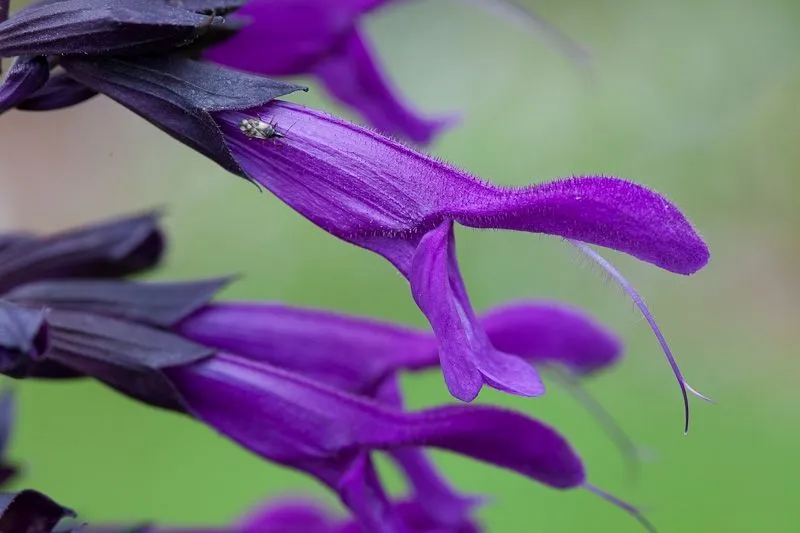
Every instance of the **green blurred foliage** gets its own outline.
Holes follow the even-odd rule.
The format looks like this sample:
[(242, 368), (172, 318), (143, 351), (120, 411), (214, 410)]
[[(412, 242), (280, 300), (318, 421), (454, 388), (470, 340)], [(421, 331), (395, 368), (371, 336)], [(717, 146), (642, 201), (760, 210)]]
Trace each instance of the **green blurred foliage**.
[[(629, 478), (617, 453), (591, 419), (555, 385), (543, 399), (508, 398), (488, 390), (479, 400), (514, 407), (557, 425), (584, 455), (592, 482), (645, 507), (663, 532), (794, 532), (800, 517), (794, 501), (800, 432), (797, 395), (800, 241), (798, 124), (800, 120), (800, 5), (794, 0), (757, 2), (738, 0), (636, 2), (617, 0), (529, 2), (540, 14), (593, 50), (594, 70), (580, 70), (524, 30), (460, 2), (428, 0), (399, 5), (375, 15), (366, 23), (389, 73), (411, 100), (430, 112), (462, 111), (463, 123), (432, 147), (433, 153), (494, 182), (520, 185), (573, 174), (610, 174), (630, 178), (666, 193), (684, 209), (710, 243), (713, 257), (708, 269), (687, 279), (608, 253), (647, 298), (692, 384), (718, 400), (717, 407), (693, 402), (693, 430), (683, 437), (679, 392), (649, 330), (620, 292), (555, 239), (513, 233), (460, 231), (458, 253), (477, 310), (515, 298), (558, 298), (585, 306), (626, 338), (628, 357), (622, 366), (588, 385), (636, 441), (652, 451), (637, 480)], [(228, 175), (111, 103), (98, 99), (74, 109), (43, 115), (11, 113), (1, 120), (5, 223), (51, 228), (152, 205), (165, 205), (174, 246), (166, 268), (156, 277), (170, 279), (238, 272), (245, 276), (224, 295), (231, 298), (278, 300), (424, 325), (401, 277), (382, 259), (331, 238), (270, 196)], [(142, 407), (93, 384), (22, 384), (21, 417), (12, 452), (29, 466), (22, 485), (35, 487), (80, 510), (93, 522), (154, 519), (183, 524), (224, 523), (265, 497), (290, 492), (324, 493), (308, 479), (262, 462), (196, 423)], [(494, 501), (483, 513), (489, 531), (503, 533), (538, 531), (641, 531), (632, 519), (584, 491), (558, 492), (457, 457), (437, 454), (443, 468), (463, 490), (488, 493)], [(404, 383), (413, 408), (449, 401), (439, 375), (409, 378)], [(331, 106), (317, 87), (309, 94), (291, 98), (301, 104)]]

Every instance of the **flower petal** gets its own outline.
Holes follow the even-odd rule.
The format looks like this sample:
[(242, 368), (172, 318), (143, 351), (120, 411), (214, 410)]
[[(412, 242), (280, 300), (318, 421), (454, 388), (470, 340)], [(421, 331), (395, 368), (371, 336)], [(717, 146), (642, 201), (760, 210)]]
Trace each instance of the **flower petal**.
[(579, 374), (588, 374), (607, 367), (617, 362), (623, 347), (620, 339), (586, 313), (574, 307), (557, 302), (517, 302), (497, 307), (483, 314), (479, 320), (493, 346), (499, 350), (516, 355), (533, 363), (549, 363), (564, 366)]
[[(352, 0), (331, 2), (327, 0), (291, 0), (279, 2), (257, 1), (248, 3), (235, 13), (237, 17), (246, 17), (250, 22), (232, 37), (206, 50), (204, 57), (221, 64), (241, 70), (271, 76), (317, 75), (335, 99), (358, 112), (374, 127), (389, 135), (401, 136), (418, 143), (428, 143), (439, 133), (454, 122), (454, 117), (430, 119), (419, 116), (396, 94), (386, 76), (379, 71), (372, 53), (357, 26), (359, 16), (383, 3), (375, 0)], [(277, 46), (263, 46), (267, 38)]]
[(41, 56), (30, 57), (26, 56), (17, 58), (0, 86), (0, 114), (14, 107), (43, 86), (48, 80), (50, 68), (47, 59)]
[(187, 366), (173, 367), (166, 370), (194, 416), (262, 457), (290, 466), (311, 461), (329, 461), (351, 452), (414, 446), (436, 447), (508, 469), (556, 488), (580, 486), (584, 479), (583, 465), (565, 440), (552, 429), (534, 420), (510, 411), (484, 406), (451, 406), (411, 413), (405, 413), (356, 396), (346, 394), (295, 374), (225, 353), (219, 353), (215, 357)]
[[(321, 310), (298, 308), (277, 303), (255, 302), (218, 302), (204, 306), (178, 323), (175, 331), (197, 342), (308, 376), (349, 392), (371, 395), (388, 375), (401, 371), (420, 371), (440, 366), (436, 338), (429, 333), (364, 317), (348, 316)], [(500, 351), (518, 356), (530, 362), (559, 364), (579, 373), (590, 373), (612, 364), (618, 360), (622, 347), (619, 339), (589, 316), (576, 308), (554, 302), (522, 301), (499, 306), (478, 317), (478, 324), (485, 330), (491, 344)]]
[(431, 335), (411, 329), (359, 317), (351, 317), (318, 310), (295, 308), (279, 304), (244, 302), (226, 302), (207, 305), (179, 323), (176, 331), (190, 339), (212, 347), (318, 379), (338, 388), (355, 393), (369, 393), (388, 375), (402, 368), (428, 367), (438, 364), (435, 340)]
[(479, 325), (470, 304), (458, 267), (455, 254), (455, 239), (451, 222), (447, 221), (428, 233), (421, 240), (412, 263), (410, 279), (411, 290), (417, 304), (429, 320), (439, 342), (442, 371), (448, 388), (453, 396), (464, 401), (471, 401), (476, 397), (484, 383), (501, 390), (527, 396), (535, 396), (544, 393), (544, 386), (533, 367), (521, 359), (495, 350)]
[(103, 93), (141, 116), (173, 137), (210, 158), (234, 174), (241, 175), (240, 166), (231, 156), (209, 112), (227, 109), (243, 109), (304, 88), (297, 85), (272, 80), (226, 69), (213, 65), (178, 57), (148, 56), (134, 58), (70, 57), (62, 58), (61, 63), (71, 77), (95, 91)]
[[(341, 40), (351, 31), (359, 12), (349, 9), (348, 2), (323, 0), (286, 0), (280, 1), (252, 0), (236, 11), (235, 17), (247, 20), (248, 24), (229, 39), (204, 51), (204, 58), (237, 69), (269, 76), (294, 76), (308, 73)], [(275, 45), (265, 46), (266, 38)]]
[[(407, 447), (389, 450), (388, 455), (402, 472), (413, 492), (412, 502), (418, 505), (412, 506), (415, 523), (424, 522), (427, 528), (442, 528), (457, 527), (472, 523), (472, 512), (484, 502), (484, 498), (477, 496), (465, 496), (456, 491), (439, 472), (433, 463), (423, 450), (417, 447)], [(403, 403), (397, 376), (391, 376), (381, 384), (376, 399), (388, 406), (402, 409)]]
[(289, 500), (271, 501), (257, 508), (238, 523), (238, 532), (243, 533), (286, 533), (294, 531), (305, 533), (333, 533), (338, 531), (337, 522), (320, 503), (310, 500)]
[[(411, 256), (420, 237), (447, 219), (469, 226), (546, 233), (616, 249), (675, 272), (689, 274), (704, 266), (708, 259), (707, 247), (678, 209), (661, 195), (636, 184), (612, 177), (571, 178), (522, 188), (502, 187), (483, 182), (464, 172), (373, 132), (315, 110), (277, 101), (242, 113), (227, 112), (214, 114), (225, 135), (226, 142), (248, 176), (265, 187), (309, 219), (340, 238), (383, 254), (407, 275)], [(291, 131), (278, 142), (255, 142), (237, 130), (241, 119), (255, 115)]]
[(54, 362), (96, 379), (129, 396), (152, 405), (181, 412), (185, 411), (183, 400), (166, 377), (164, 371), (167, 367), (189, 364), (214, 355), (213, 350), (164, 331), (131, 322), (88, 313), (50, 309), (47, 316), (51, 345), (44, 357), (44, 361)]
[(154, 2), (147, 0), (117, 0), (113, 2), (98, 0), (60, 0), (56, 2), (40, 2), (31, 4), (16, 12), (7, 20), (0, 24), (0, 56), (86, 54), (133, 55), (168, 51), (188, 44), (207, 31), (212, 24), (224, 22), (221, 18), (194, 13), (169, 2)]
[(405, 138), (420, 144), (428, 144), (445, 129), (451, 127), (459, 119), (454, 116), (428, 119), (411, 109), (396, 92), (387, 76), (379, 71), (376, 61), (365, 40), (358, 31), (353, 31), (325, 60), (320, 62), (313, 70), (334, 98), (348, 107), (357, 111), (368, 123), (385, 134)]
[(75, 80), (63, 72), (52, 76), (43, 87), (18, 104), (17, 109), (29, 111), (50, 111), (73, 106), (83, 102), (97, 95), (98, 93)]
[[(689, 274), (705, 265), (709, 257), (708, 248), (679, 210), (659, 194), (624, 180), (602, 177), (573, 178), (522, 188), (505, 188), (491, 185), (385, 137), (320, 112), (279, 101), (244, 112), (223, 112), (214, 114), (233, 156), (249, 178), (259, 183), (318, 226), (344, 240), (382, 255), (409, 279), (415, 300), (430, 322), (439, 340), (446, 383), (455, 397), (466, 400), (476, 397), (482, 384), (521, 394), (535, 393), (533, 377), (522, 361), (491, 349), (485, 334), (477, 327), (456, 263), (454, 246), (447, 244), (453, 221), (467, 226), (545, 233), (611, 247), (675, 272)], [(239, 122), (253, 116), (271, 124), (282, 136), (265, 142), (249, 138), (237, 129)]]
[(71, 280), (49, 281), (29, 283), (13, 289), (4, 296), (7, 300), (31, 306), (39, 306), (92, 313), (127, 319), (146, 324), (168, 328), (203, 306), (231, 280), (227, 278), (219, 278), (183, 283), (135, 283), (124, 281), (86, 280)]

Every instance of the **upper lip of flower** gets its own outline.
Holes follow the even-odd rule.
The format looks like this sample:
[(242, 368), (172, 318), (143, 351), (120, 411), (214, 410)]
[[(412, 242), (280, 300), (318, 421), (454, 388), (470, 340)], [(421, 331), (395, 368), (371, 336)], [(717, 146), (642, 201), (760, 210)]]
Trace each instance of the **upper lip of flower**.
[[(535, 395), (543, 391), (537, 377), (529, 366), (492, 348), (475, 317), (457, 264), (453, 223), (469, 226), (544, 233), (616, 249), (676, 273), (691, 274), (704, 266), (710, 256), (706, 245), (682, 213), (664, 197), (644, 187), (618, 178), (595, 176), (565, 179), (523, 188), (497, 187), (383, 136), (318, 111), (275, 100), (265, 106), (240, 112), (225, 111), (214, 114), (231, 152), (249, 178), (261, 184), (308, 219), (339, 238), (384, 256), (409, 280), (414, 298), (438, 336), (443, 370), (449, 390), (457, 398), (469, 401), (476, 397), (484, 383), (516, 394)], [(255, 117), (286, 128), (291, 124), (291, 132), (277, 142), (259, 142), (242, 135), (237, 124), (246, 117)]]

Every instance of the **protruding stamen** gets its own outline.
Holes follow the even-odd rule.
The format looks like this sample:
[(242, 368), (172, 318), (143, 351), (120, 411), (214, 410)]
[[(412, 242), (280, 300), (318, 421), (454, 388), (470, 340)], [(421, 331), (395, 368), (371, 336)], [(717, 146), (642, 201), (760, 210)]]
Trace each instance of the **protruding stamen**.
[(688, 433), (689, 427), (689, 405), (687, 391), (709, 402), (707, 397), (701, 394), (687, 384), (664, 336), (660, 330), (652, 314), (641, 296), (614, 266), (583, 242), (570, 239), (565, 239), (571, 244), (597, 264), (620, 285), (632, 300), (650, 326), (664, 353), (680, 386), (683, 398), (685, 422), (684, 429), (684, 434)]
[(560, 381), (561, 386), (582, 406), (602, 429), (619, 450), (628, 468), (630, 479), (638, 479), (641, 463), (641, 454), (639, 448), (631, 439), (607, 409), (583, 387), (576, 375), (568, 370), (553, 366), (549, 368), (553, 376)]
[(526, 29), (539, 36), (548, 44), (561, 53), (580, 67), (590, 69), (593, 65), (593, 59), (591, 53), (584, 47), (546, 20), (527, 8), (508, 0), (460, 0), (474, 5), (508, 20), (523, 25)]
[(626, 512), (639, 522), (649, 533), (657, 533), (657, 529), (655, 527), (644, 515), (640, 509), (624, 501), (601, 489), (591, 484), (587, 483), (583, 485), (585, 489)]

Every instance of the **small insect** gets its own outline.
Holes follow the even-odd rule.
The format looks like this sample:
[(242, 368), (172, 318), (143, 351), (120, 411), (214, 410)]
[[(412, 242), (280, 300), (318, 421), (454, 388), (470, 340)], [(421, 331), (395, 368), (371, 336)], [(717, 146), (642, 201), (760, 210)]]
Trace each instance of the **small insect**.
[(277, 123), (273, 121), (268, 123), (253, 117), (242, 119), (239, 124), (239, 128), (242, 133), (249, 137), (260, 139), (281, 138), (285, 136), (276, 130)]

